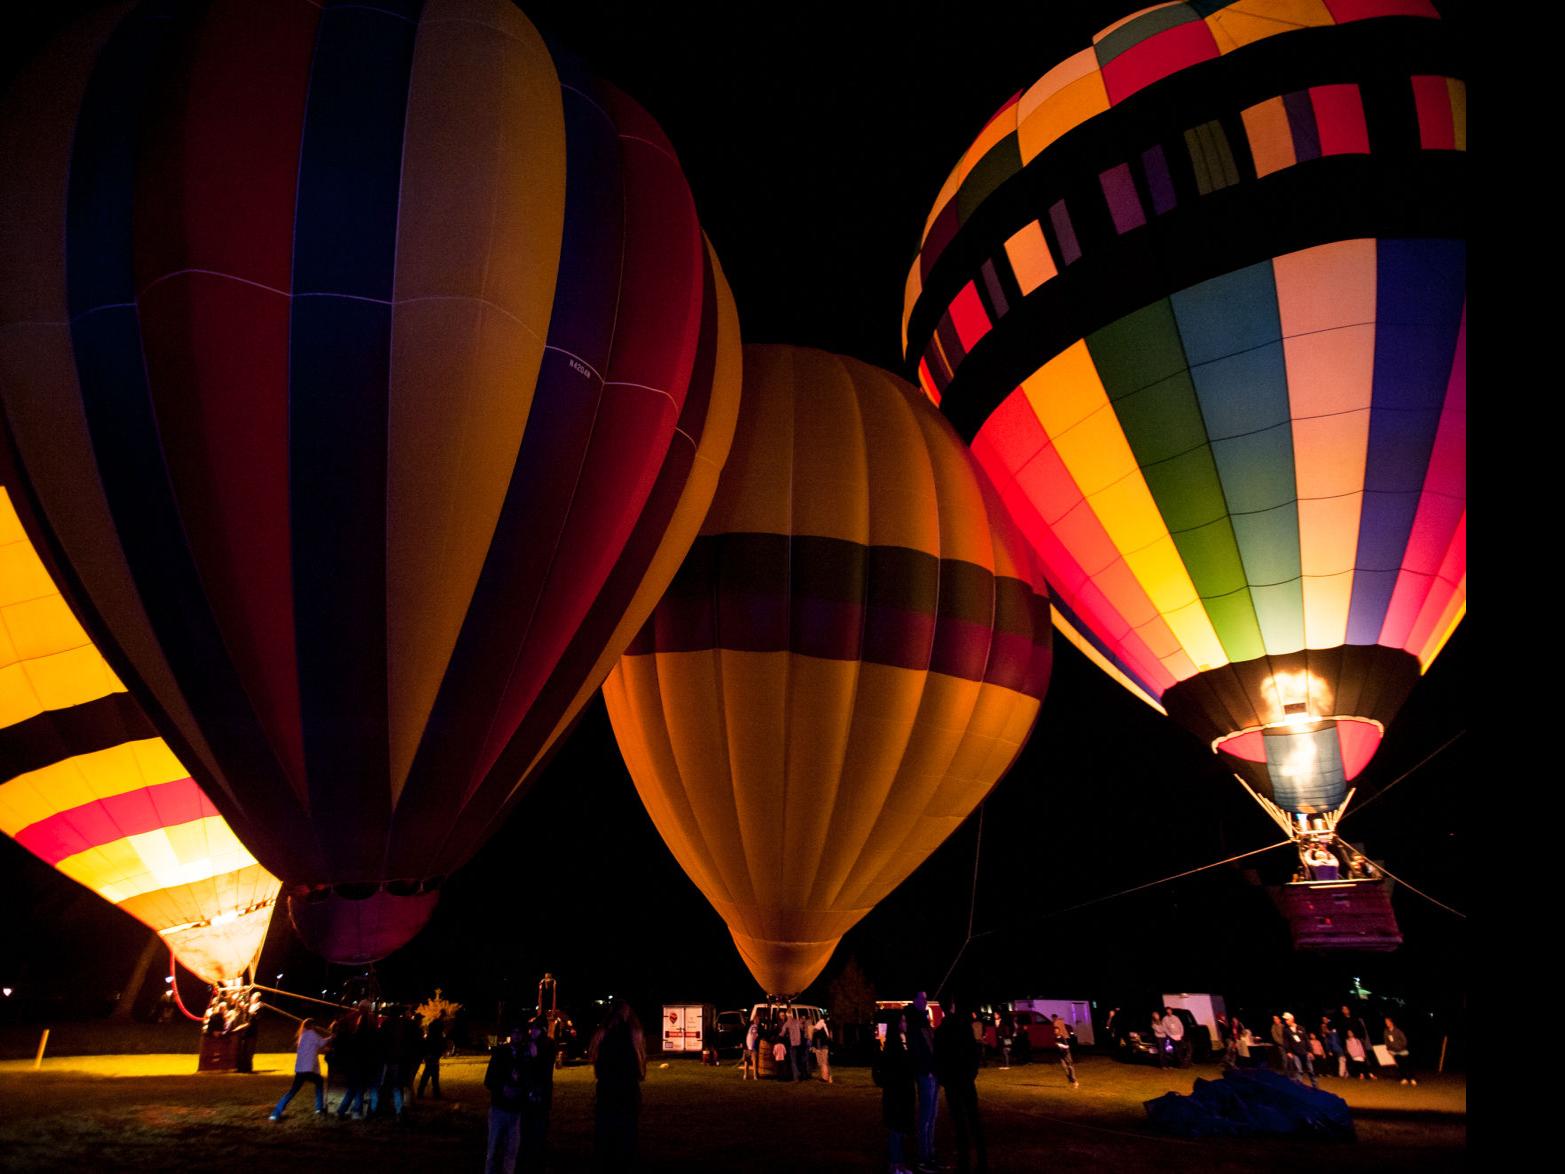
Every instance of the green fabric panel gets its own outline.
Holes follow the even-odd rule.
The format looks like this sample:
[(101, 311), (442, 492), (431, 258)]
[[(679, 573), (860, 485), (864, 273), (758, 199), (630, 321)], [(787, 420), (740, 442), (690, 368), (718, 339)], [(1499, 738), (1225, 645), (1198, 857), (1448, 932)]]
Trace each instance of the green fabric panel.
[(1195, 388), (1187, 371), (1114, 401), (1113, 408), (1139, 465), (1146, 466), (1175, 458), (1207, 445), (1207, 432)]
[(1297, 579), (1301, 574), (1297, 507), (1291, 502), (1273, 509), (1249, 514), (1234, 513), (1231, 519), (1248, 582), (1253, 585), (1277, 583)]
[(1006, 180), (1022, 170), (1017, 135), (1013, 132), (995, 144), (975, 166), (961, 186), (956, 197), (957, 220), (960, 225)]
[(1274, 654), (1301, 649), (1304, 643), (1304, 614), (1301, 579), (1290, 582), (1266, 586), (1252, 587), (1250, 592), (1267, 651)]
[(1244, 589), (1249, 583), (1239, 552), (1231, 521), (1226, 517), (1194, 529), (1173, 532), (1172, 537), (1191, 576), (1199, 595), (1204, 599), (1227, 595)]
[(1198, 21), (1202, 18), (1191, 8), (1185, 5), (1176, 4), (1154, 9), (1128, 21), (1098, 41), (1094, 48), (1100, 68), (1134, 46), (1151, 37), (1181, 25)]
[(1258, 658), (1265, 654), (1265, 646), (1249, 589), (1242, 588), (1236, 592), (1214, 597), (1203, 597), (1203, 605), (1230, 662), (1240, 662)]
[[(1211, 446), (1229, 511), (1236, 515), (1256, 513), (1289, 503), (1291, 509), (1296, 496), (1296, 487), (1290, 425), (1286, 422), (1252, 434), (1213, 441)], [(1296, 537), (1296, 520), (1293, 529)]]
[(1191, 530), (1227, 516), (1228, 508), (1210, 448), (1203, 446), (1178, 457), (1142, 468), (1142, 472), (1166, 525), (1174, 533)]
[(1184, 131), (1184, 137), (1193, 168), (1199, 192), (1203, 196), (1208, 194), (1213, 190), (1212, 181), (1208, 167), (1202, 132), (1203, 128), (1198, 127)]
[(1168, 299), (1162, 299), (1088, 335), (1085, 342), (1110, 400), (1117, 400), (1187, 370), (1188, 364), (1172, 305)]
[(1236, 185), (1239, 181), (1238, 170), (1225, 132), (1219, 122), (1213, 121), (1206, 124), (1210, 168), (1214, 189)]

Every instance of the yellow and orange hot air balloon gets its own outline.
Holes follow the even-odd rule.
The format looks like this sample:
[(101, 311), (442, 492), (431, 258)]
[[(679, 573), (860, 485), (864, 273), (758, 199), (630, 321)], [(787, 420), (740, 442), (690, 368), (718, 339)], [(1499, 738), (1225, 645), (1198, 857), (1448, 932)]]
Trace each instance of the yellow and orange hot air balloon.
[(740, 421), (711, 512), (673, 586), (603, 687), (609, 714), (637, 789), (675, 857), (725, 920), (748, 967), (768, 993), (795, 994), (817, 977), (841, 937), (951, 834), (1009, 767), (1034, 724), (1051, 665), (1049, 603), (1035, 562), (963, 445), (937, 412), (906, 382), (860, 362), (798, 347), (746, 347)]
[(160, 933), (183, 966), (212, 984), (236, 978), (255, 963), (279, 896), (280, 882), (256, 862), (131, 697), (78, 622), (23, 529), (8, 488), (0, 484), (0, 829), (46, 862)]

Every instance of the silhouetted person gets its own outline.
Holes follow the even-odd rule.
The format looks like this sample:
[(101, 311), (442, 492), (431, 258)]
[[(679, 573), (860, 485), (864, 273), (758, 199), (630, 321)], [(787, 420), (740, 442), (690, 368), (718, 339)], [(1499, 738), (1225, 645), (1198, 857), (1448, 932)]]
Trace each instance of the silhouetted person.
[(440, 1063), (443, 1057), (447, 1038), (446, 1016), (442, 1012), (430, 1024), (423, 1041), (423, 1067), (415, 1093), (415, 1097), (422, 1097), (427, 1086), (432, 1086), (432, 1099), (441, 1099), (440, 1082)]
[(891, 1174), (904, 1174), (908, 1169), (908, 1151), (914, 1143), (913, 1137), (916, 1129), (916, 1089), (911, 1060), (908, 1050), (908, 1017), (903, 1013), (889, 1026), (885, 1042), (872, 1072), (874, 1082), (882, 1089), (882, 1118), (887, 1131), (887, 1156)]
[(1392, 1018), (1386, 1017), (1384, 1021), (1385, 1026), (1384, 1045), (1394, 1058), (1398, 1069), (1401, 1084), (1415, 1086), (1417, 1085), (1410, 1059), (1410, 1049), (1406, 1034), (1394, 1024)]
[(506, 1041), (493, 1049), (483, 1083), (491, 1096), (485, 1174), (513, 1174), (519, 1149), (522, 1110), (525, 1102), (525, 1081), (523, 1065), (523, 1029), (513, 1026)]
[(1052, 1018), (1051, 1024), (1054, 1037), (1055, 1047), (1062, 1067), (1072, 1087), (1080, 1087), (1076, 1074), (1071, 1049), (1070, 1031), (1060, 1015), (1056, 1014)]
[(597, 1082), (595, 1117), (595, 1165), (601, 1171), (619, 1171), (631, 1168), (635, 1160), (637, 1127), (640, 1104), (640, 1084), (645, 1076), (645, 1043), (641, 1025), (630, 1005), (622, 1000), (617, 1002), (589, 1045), (588, 1059), (593, 1063)]
[[(965, 1173), (974, 1169), (980, 1174), (987, 1171), (987, 1153), (977, 1099), (975, 1083), (981, 1056), (981, 1045), (975, 1041), (972, 1030), (973, 1012), (960, 1010), (954, 1001), (946, 1010), (940, 1026), (934, 1033), (936, 1076), (946, 1091), (946, 1102), (955, 1129), (959, 1171)], [(976, 1168), (969, 1160), (970, 1147), (976, 1157)]]
[(928, 1018), (926, 992), (919, 991), (907, 1015), (907, 1046), (918, 1099), (917, 1139), (918, 1147), (918, 1164), (931, 1167), (934, 1163), (934, 1131), (938, 1100), (938, 1084), (934, 1069), (934, 1033)]
[(547, 1033), (547, 1019), (542, 1016), (533, 1019), (528, 1028), (527, 1039), (521, 1059), (524, 1095), (521, 1116), (517, 1169), (522, 1172), (543, 1171), (546, 1162), (548, 1125), (552, 1102), (552, 1086), (556, 1045)]

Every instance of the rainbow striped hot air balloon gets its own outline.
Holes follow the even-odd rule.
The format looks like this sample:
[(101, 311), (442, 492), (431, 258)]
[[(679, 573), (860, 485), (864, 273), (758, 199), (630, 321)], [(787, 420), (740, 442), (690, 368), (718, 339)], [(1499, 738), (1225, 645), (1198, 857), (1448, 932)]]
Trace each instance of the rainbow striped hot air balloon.
[(1329, 831), (1394, 713), (1465, 614), (1465, 109), (1460, 57), (1425, 0), (1239, 0), (1155, 5), (1109, 28), (1006, 105), (986, 126), (940, 193), (906, 289), (905, 344), (922, 384), (966, 438), (1040, 556), (1053, 590), (1059, 627), (1108, 673), (1207, 741), (1292, 826)]
[(210, 984), (237, 978), (257, 959), (275, 908), (281, 882), (258, 864), (145, 716), (79, 624), (24, 530), (7, 488), (0, 483), (0, 829), (45, 862), (143, 922), (163, 937), (181, 963)]
[(818, 976), (841, 938), (960, 825), (1011, 765), (1035, 722), (1052, 665), (1047, 596), (1033, 559), (949, 425), (905, 381), (862, 363), (801, 347), (745, 347), (745, 391), (732, 453), (702, 531), (666, 596), (603, 687), (609, 715), (638, 793), (674, 856), (725, 920), (751, 973), (769, 994), (796, 995)]
[(243, 841), (289, 885), (291, 920), (310, 944), (337, 962), (372, 961), (407, 941), (431, 915), (441, 879), (474, 853), (649, 613), (697, 531), (730, 441), (738, 393), (738, 325), (671, 144), (641, 107), (555, 54), (509, 0), (383, 0), (325, 4), (218, 0), (209, 5), (138, 4), (91, 13), (20, 78), (0, 118), (0, 390), (25, 484), (115, 663), (137, 681), (161, 728)]

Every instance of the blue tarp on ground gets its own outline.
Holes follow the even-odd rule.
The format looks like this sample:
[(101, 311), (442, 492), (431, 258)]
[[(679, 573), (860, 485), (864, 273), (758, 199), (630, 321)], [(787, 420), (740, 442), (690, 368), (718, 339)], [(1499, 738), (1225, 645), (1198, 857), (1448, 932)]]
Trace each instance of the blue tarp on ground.
[(1217, 1082), (1197, 1078), (1189, 1096), (1171, 1093), (1144, 1103), (1151, 1124), (1161, 1131), (1185, 1137), (1249, 1136), (1301, 1134), (1336, 1140), (1352, 1140), (1355, 1135), (1349, 1107), (1341, 1097), (1305, 1086), (1270, 1070), (1230, 1070)]

